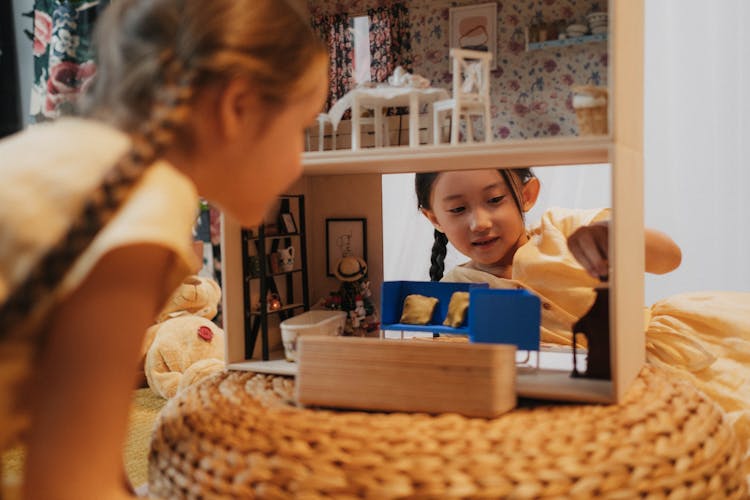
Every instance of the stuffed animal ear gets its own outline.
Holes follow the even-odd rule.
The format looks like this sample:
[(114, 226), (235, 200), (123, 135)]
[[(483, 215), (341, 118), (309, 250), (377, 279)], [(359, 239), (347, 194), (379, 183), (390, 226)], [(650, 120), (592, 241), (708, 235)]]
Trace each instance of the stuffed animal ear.
[(400, 322), (410, 324), (428, 324), (431, 318), (434, 309), (438, 302), (438, 298), (424, 296), (417, 294), (410, 294), (405, 299)]
[(221, 295), (221, 288), (214, 280), (193, 275), (186, 278), (171, 295), (166, 305), (157, 318), (157, 322), (162, 322), (168, 319), (189, 314), (195, 315), (210, 319), (216, 316)]

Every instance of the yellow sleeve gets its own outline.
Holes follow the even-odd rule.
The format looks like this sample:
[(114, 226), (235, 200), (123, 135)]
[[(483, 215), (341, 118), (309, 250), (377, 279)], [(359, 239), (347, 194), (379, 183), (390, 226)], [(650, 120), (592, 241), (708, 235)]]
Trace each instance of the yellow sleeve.
[(554, 207), (546, 211), (543, 215), (540, 225), (543, 227), (549, 225), (557, 229), (566, 239), (576, 230), (581, 227), (589, 225), (592, 223), (611, 219), (611, 209), (607, 208), (587, 209), (573, 209)]

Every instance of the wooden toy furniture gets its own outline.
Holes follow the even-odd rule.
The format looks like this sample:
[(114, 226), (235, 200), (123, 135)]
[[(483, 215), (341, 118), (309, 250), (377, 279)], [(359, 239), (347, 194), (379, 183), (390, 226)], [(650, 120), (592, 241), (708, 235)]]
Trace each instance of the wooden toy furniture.
[(438, 101), (433, 104), (433, 136), (435, 144), (441, 143), (443, 117), (447, 114), (451, 117), (450, 144), (458, 144), (459, 130), (462, 116), (466, 121), (466, 142), (474, 142), (472, 119), (475, 115), (482, 117), (484, 128), (483, 132), (485, 142), (491, 142), (493, 138), (490, 113), (490, 63), (492, 59), (492, 53), (452, 48), (449, 53), (452, 60), (453, 84), (453, 94), (451, 99)]
[(611, 380), (572, 378), (569, 373), (541, 370), (517, 375), (518, 394), (535, 398), (584, 402), (588, 404), (529, 406), (496, 418), (471, 418), (455, 414), (381, 413), (302, 408), (294, 404), (294, 379), (249, 373), (243, 335), (244, 311), (239, 270), (240, 228), (230, 219), (224, 224), (224, 307), (229, 371), (197, 383), (170, 401), (162, 413), (151, 444), (149, 493), (158, 497), (305, 498), (748, 498), (742, 447), (719, 407), (693, 386), (644, 363), (643, 294), (644, 248), (643, 219), (643, 0), (609, 0), (609, 134), (602, 136), (538, 138), (483, 143), (307, 153), (304, 160), (304, 177), (296, 187), (309, 201), (311, 295), (324, 296), (336, 283), (325, 275), (324, 220), (346, 214), (368, 217), (368, 267), (373, 291), (383, 283), (381, 174), (556, 165), (610, 164), (613, 216), (610, 226), (609, 351)]
[[(611, 380), (574, 379), (565, 371), (538, 370), (535, 374), (518, 374), (517, 386), (520, 395), (547, 399), (611, 403), (621, 401), (643, 366), (645, 359), (645, 338), (643, 324), (644, 289), (643, 172), (643, 25), (644, 9), (642, 0), (610, 0), (608, 4), (609, 24), (608, 45), (609, 135), (577, 136), (497, 140), (489, 143), (422, 145), (411, 147), (391, 147), (304, 153), (304, 176), (292, 189), (305, 195), (308, 208), (308, 239), (311, 298), (325, 296), (338, 284), (325, 274), (325, 218), (355, 216), (368, 218), (367, 255), (371, 290), (378, 290), (383, 281), (382, 192), (382, 174), (489, 168), (502, 168), (600, 164), (611, 171), (612, 219), (609, 226), (610, 277), (609, 284)], [(222, 249), (224, 253), (224, 327), (227, 333), (229, 369), (247, 369), (244, 341), (245, 305), (242, 300), (241, 266), (239, 226), (227, 218), (224, 227)]]

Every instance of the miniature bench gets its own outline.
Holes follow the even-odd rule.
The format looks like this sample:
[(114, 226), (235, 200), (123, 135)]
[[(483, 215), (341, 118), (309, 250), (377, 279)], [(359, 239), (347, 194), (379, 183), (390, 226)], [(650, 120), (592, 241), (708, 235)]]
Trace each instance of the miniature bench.
[[(388, 281), (383, 283), (381, 290), (381, 329), (385, 331), (414, 331), (438, 334), (467, 334), (470, 342), (513, 344), (520, 350), (539, 351), (541, 312), (541, 306), (539, 298), (525, 290), (490, 289), (487, 283), (464, 283), (409, 281)], [(429, 322), (424, 325), (409, 324), (400, 322), (405, 297), (415, 294), (438, 298), (438, 303)], [(469, 292), (469, 306), (465, 322), (458, 329), (443, 325), (452, 294), (458, 291)]]

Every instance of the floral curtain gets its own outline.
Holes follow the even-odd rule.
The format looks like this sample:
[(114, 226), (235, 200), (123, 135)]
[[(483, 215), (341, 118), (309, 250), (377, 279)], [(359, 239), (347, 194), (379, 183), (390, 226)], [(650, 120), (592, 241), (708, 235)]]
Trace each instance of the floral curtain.
[[(371, 58), (370, 66), (371, 80), (375, 82), (385, 82), (399, 64), (407, 70), (411, 70), (411, 55), (410, 26), (408, 16), (408, 9), (404, 4), (398, 3), (368, 10), (367, 14), (370, 19), (370, 30), (369, 34)], [(329, 90), (326, 110), (330, 108), (338, 99), (355, 86), (353, 62), (354, 54), (352, 31), (353, 20), (348, 13), (313, 16), (312, 25), (328, 46), (330, 58), (329, 79)], [(349, 111), (343, 117), (348, 118)]]
[(371, 80), (375, 82), (385, 82), (397, 66), (402, 66), (405, 70), (410, 71), (412, 66), (411, 55), (410, 26), (408, 15), (408, 8), (401, 3), (369, 10), (370, 24)]
[(354, 86), (353, 57), (353, 41), (350, 29), (351, 20), (347, 14), (319, 15), (312, 20), (312, 26), (320, 35), (328, 47), (330, 57), (329, 76), (329, 89), (326, 107), (328, 109), (342, 96)]
[(73, 111), (76, 98), (89, 83), (95, 72), (91, 42), (94, 24), (101, 10), (108, 4), (110, 0), (35, 0), (33, 14), (33, 41), (34, 75), (31, 95), (30, 112), (32, 121), (37, 122), (48, 120)]

